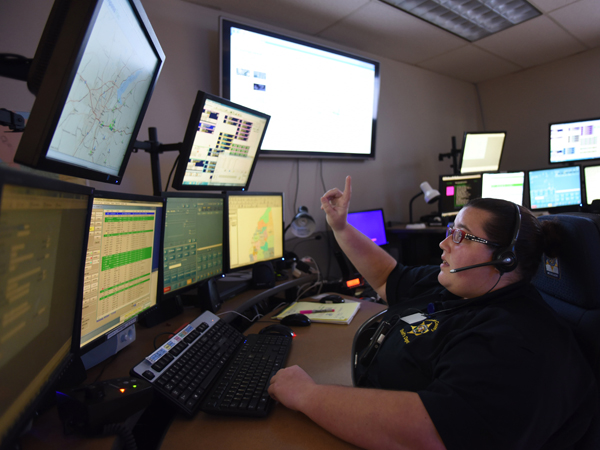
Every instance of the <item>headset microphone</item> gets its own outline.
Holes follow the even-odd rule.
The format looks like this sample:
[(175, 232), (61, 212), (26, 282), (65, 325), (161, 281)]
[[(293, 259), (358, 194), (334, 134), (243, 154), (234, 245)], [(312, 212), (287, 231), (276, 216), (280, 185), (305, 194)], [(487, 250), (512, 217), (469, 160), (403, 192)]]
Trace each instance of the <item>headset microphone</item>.
[(485, 266), (501, 266), (505, 265), (508, 266), (513, 264), (513, 260), (511, 257), (507, 257), (503, 260), (499, 261), (497, 260), (479, 264), (464, 267), (456, 269), (452, 269), (451, 268), (450, 273), (455, 273), (467, 270)]

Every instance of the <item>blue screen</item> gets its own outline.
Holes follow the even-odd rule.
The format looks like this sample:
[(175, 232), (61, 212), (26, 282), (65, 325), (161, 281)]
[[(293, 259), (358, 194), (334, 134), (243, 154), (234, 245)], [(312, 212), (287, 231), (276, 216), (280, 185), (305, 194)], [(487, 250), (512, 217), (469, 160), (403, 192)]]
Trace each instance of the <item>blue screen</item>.
[(388, 243), (386, 234), (384, 217), (383, 216), (383, 211), (379, 209), (380, 210), (362, 211), (348, 213), (347, 219), (349, 224), (353, 225), (356, 228), (371, 239), (375, 243), (380, 246)]
[(529, 185), (530, 203), (531, 209), (544, 209), (562, 206), (577, 205), (582, 203), (581, 193), (580, 166), (575, 166), (571, 167), (567, 167), (544, 170), (529, 171)]

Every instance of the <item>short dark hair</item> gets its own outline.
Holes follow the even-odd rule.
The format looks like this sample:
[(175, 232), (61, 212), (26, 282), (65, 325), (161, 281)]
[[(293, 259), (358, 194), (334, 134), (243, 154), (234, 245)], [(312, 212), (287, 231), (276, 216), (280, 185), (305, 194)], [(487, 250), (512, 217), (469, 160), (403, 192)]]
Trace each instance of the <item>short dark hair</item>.
[[(556, 257), (560, 252), (561, 236), (561, 225), (556, 221), (538, 221), (529, 209), (522, 206), (518, 206), (521, 213), (521, 224), (518, 238), (515, 248), (518, 264), (516, 270), (524, 279), (530, 280), (535, 274), (540, 263), (543, 253), (550, 257)], [(510, 245), (514, 233), (516, 214), (515, 204), (505, 200), (489, 198), (477, 198), (469, 201), (465, 207), (471, 207), (486, 211), (493, 217), (482, 225), (488, 239), (502, 245), (504, 250)], [(499, 253), (495, 252), (494, 257)]]

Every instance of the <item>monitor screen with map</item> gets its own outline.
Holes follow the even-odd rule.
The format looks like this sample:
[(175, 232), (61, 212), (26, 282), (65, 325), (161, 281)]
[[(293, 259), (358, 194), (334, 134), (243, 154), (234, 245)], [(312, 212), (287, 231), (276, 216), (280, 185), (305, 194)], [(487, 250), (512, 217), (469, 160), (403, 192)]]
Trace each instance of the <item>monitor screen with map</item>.
[[(15, 156), (16, 162), (43, 170), (116, 184), (120, 183), (165, 57), (139, 0), (56, 0), (45, 28), (28, 76), (28, 87), (37, 96)], [(34, 80), (40, 78), (39, 85)]]
[(283, 206), (283, 193), (265, 193), (229, 192), (227, 196), (227, 210), (228, 224), (226, 228), (228, 245), (228, 261), (227, 266), (229, 271), (248, 268), (257, 263), (283, 258), (283, 231), (284, 227)]

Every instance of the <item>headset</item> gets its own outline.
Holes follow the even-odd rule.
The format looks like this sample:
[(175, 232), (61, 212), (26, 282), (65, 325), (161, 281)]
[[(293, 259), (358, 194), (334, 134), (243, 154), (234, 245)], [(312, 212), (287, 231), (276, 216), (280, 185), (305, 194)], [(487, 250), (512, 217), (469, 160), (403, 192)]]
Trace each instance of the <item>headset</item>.
[(519, 234), (521, 225), (521, 214), (519, 206), (515, 203), (514, 205), (516, 209), (515, 216), (515, 225), (512, 239), (509, 245), (495, 251), (490, 262), (483, 263), (450, 270), (450, 273), (455, 273), (475, 268), (486, 266), (496, 266), (496, 269), (502, 274), (515, 270), (518, 264), (518, 262), (515, 249)]

